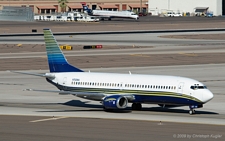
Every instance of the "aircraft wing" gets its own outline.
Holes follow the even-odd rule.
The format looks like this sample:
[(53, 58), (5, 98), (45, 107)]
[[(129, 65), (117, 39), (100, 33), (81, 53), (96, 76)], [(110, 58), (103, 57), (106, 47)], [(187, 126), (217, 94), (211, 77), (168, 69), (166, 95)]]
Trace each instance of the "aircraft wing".
[(83, 98), (95, 100), (101, 101), (106, 95), (102, 93), (92, 93), (88, 92), (90, 93), (84, 92), (76, 92), (70, 91), (54, 90), (44, 90), (30, 89), (26, 89), (23, 91), (33, 91), (46, 92), (50, 92), (57, 93), (61, 95), (72, 95)]
[(51, 78), (55, 78), (55, 76), (53, 74), (49, 73), (42, 74), (36, 73), (27, 72), (13, 71), (8, 71), (10, 72), (22, 74), (28, 75), (32, 75), (42, 77)]
[[(100, 101), (104, 99), (103, 98), (107, 96), (106, 94), (102, 93), (98, 93), (82, 92), (76, 92), (70, 91), (54, 90), (44, 90), (30, 89), (26, 89), (23, 91), (33, 91), (46, 92), (50, 92), (57, 93), (61, 95), (72, 95), (83, 98), (89, 99), (96, 100)], [(122, 94), (121, 96), (127, 97), (126, 98), (130, 101), (136, 100), (135, 99), (134, 95), (130, 94)]]

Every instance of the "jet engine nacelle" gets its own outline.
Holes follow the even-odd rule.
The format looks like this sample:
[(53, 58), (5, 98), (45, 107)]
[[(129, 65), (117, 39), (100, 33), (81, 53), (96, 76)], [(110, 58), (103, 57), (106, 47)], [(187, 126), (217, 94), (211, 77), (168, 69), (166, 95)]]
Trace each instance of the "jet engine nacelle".
[(108, 96), (104, 98), (103, 102), (102, 102), (105, 109), (123, 109), (127, 107), (128, 101), (126, 97), (119, 95), (111, 95), (113, 96)]

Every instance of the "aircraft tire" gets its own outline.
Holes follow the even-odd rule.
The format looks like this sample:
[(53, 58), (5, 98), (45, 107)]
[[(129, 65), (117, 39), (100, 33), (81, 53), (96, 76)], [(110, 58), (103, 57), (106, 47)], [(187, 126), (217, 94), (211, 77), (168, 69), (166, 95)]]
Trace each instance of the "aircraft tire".
[(133, 103), (132, 106), (132, 110), (141, 110), (142, 108), (142, 107), (141, 103)]
[(191, 115), (195, 114), (195, 110), (193, 109), (192, 108), (189, 112), (190, 116)]

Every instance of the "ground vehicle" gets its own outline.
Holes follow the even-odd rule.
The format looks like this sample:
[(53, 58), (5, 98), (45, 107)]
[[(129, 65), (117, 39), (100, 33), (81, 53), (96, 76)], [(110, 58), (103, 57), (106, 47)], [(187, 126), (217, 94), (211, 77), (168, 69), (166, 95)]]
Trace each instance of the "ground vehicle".
[(167, 16), (170, 17), (174, 17), (174, 12), (167, 12)]
[(141, 12), (139, 12), (138, 14), (139, 18), (141, 16), (147, 16), (147, 13)]
[(183, 15), (180, 13), (174, 13), (174, 17), (179, 17)]
[(179, 17), (183, 15), (180, 13), (171, 12), (167, 12), (167, 16), (170, 17)]
[(209, 12), (205, 14), (205, 17), (213, 17), (213, 13), (211, 12)]

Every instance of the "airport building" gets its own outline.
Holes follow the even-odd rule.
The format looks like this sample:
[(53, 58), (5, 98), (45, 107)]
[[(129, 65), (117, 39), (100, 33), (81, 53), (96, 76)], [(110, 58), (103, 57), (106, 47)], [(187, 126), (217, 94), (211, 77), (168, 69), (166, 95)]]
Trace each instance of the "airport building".
[(89, 8), (93, 10), (97, 9), (114, 11), (131, 10), (135, 12), (141, 11), (140, 10), (141, 8), (146, 11), (148, 11), (148, 0), (122, 0), (124, 1), (118, 0), (111, 0), (113, 1), (105, 0), (85, 0), (85, 2), (81, 2), (80, 0), (67, 0), (68, 2), (66, 7), (65, 10), (63, 10), (57, 0), (11, 0), (1, 0), (0, 3), (0, 10), (3, 9), (4, 6), (12, 6), (27, 7), (31, 7), (33, 10), (35, 14), (46, 14), (59, 13), (64, 11), (68, 12), (71, 11), (75, 11), (82, 12), (83, 9), (82, 4), (84, 4), (88, 5)]
[(225, 0), (148, 0), (148, 6), (149, 4), (148, 11), (149, 12), (153, 14), (151, 15), (158, 15), (165, 12), (172, 11), (176, 13), (190, 13), (194, 14), (196, 12), (202, 12), (206, 11), (211, 12), (214, 14), (212, 15), (218, 16), (225, 15)]
[(58, 2), (58, 0), (40, 0), (42, 1), (36, 0), (1, 0), (0, 3), (0, 10), (2, 10), (4, 6), (30, 7), (36, 15), (37, 14), (47, 14), (60, 13), (65, 11), (67, 12), (71, 11), (75, 11), (82, 12), (83, 10), (82, 4), (86, 4), (89, 8), (93, 10), (97, 9), (115, 11), (129, 10), (133, 11), (137, 13), (139, 12), (141, 8), (145, 11), (152, 14), (153, 15), (158, 15), (162, 13), (165, 13), (169, 11), (172, 11), (176, 13), (195, 13), (196, 9), (198, 11), (208, 11), (212, 12), (215, 16), (225, 15), (225, 0), (122, 0), (124, 1), (118, 0), (111, 0), (113, 1), (105, 0), (84, 0), (86, 1), (82, 2), (79, 0), (67, 0), (68, 2), (66, 7), (64, 11)]

